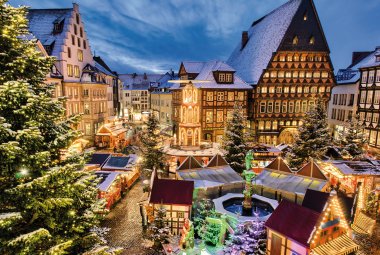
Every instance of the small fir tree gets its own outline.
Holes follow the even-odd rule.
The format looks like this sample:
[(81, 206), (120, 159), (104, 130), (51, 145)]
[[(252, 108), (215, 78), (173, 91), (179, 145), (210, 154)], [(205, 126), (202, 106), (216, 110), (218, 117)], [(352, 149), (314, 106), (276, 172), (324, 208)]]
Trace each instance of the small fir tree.
[(0, 0), (0, 157), (2, 162), (0, 169), (0, 254), (78, 254), (90, 249), (97, 239), (89, 230), (100, 221), (95, 211), (102, 210), (102, 205), (97, 199), (97, 190), (94, 176), (80, 170), (84, 163), (84, 157), (75, 155), (69, 156), (65, 160), (61, 160), (61, 153), (79, 133), (71, 128), (78, 120), (78, 116), (66, 118), (62, 100), (52, 100), (53, 87), (44, 83), (53, 63), (54, 59), (44, 57), (41, 52), (37, 51), (35, 41), (26, 39), (28, 23), (26, 16), (28, 10), (24, 7), (11, 7), (4, 0)]
[(141, 131), (139, 136), (140, 140), (140, 149), (143, 157), (142, 162), (142, 166), (145, 171), (145, 175), (146, 173), (148, 178), (153, 170), (153, 169), (162, 170), (164, 165), (164, 154), (162, 150), (162, 138), (160, 134), (159, 126), (159, 122), (153, 114), (150, 114), (147, 122), (146, 123), (147, 127), (146, 130)]
[(247, 138), (244, 129), (245, 129), (244, 122), (245, 124), (245, 119), (243, 115), (243, 110), (241, 106), (235, 103), (234, 109), (232, 113), (232, 118), (228, 120), (226, 125), (224, 138), (223, 139), (222, 148), (226, 151), (225, 158), (226, 160), (235, 171), (241, 174), (245, 168), (244, 159), (245, 161), (245, 152), (247, 148), (246, 139)]
[(154, 217), (154, 220), (149, 227), (149, 231), (148, 229), (150, 239), (154, 242), (154, 248), (157, 250), (161, 250), (162, 246), (162, 243), (168, 243), (168, 242), (170, 235), (170, 229), (168, 225), (167, 227), (165, 216), (166, 218), (166, 209), (162, 207), (160, 207), (157, 211)]
[(226, 243), (224, 251), (226, 255), (237, 255), (241, 254), (254, 255), (262, 255), (266, 254), (266, 247), (267, 237), (265, 225), (265, 221), (260, 221), (257, 216), (254, 221), (248, 221), (244, 223), (238, 225), (234, 233)]
[(206, 222), (206, 226), (205, 231), (202, 237), (202, 240), (207, 243), (211, 245), (215, 246), (218, 244), (219, 240), (219, 235), (221, 231), (221, 227), (220, 224), (214, 223)]
[(343, 154), (347, 154), (353, 157), (353, 158), (360, 157), (362, 156), (364, 152), (364, 148), (367, 143), (367, 139), (364, 132), (364, 127), (359, 122), (359, 118), (357, 114), (355, 117), (353, 117), (347, 121), (347, 125), (346, 129), (339, 132), (339, 139), (338, 144), (342, 146), (343, 150)]
[(203, 199), (196, 203), (194, 210), (194, 219), (193, 217), (194, 228), (198, 237), (202, 237), (203, 236), (206, 229), (206, 218), (209, 217), (213, 217), (217, 214), (216, 213), (214, 209), (213, 202), (209, 199)]
[(291, 152), (287, 154), (287, 160), (291, 168), (296, 169), (301, 166), (309, 160), (309, 158), (320, 159), (325, 153), (329, 146), (331, 142), (331, 136), (328, 128), (327, 117), (326, 111), (325, 102), (320, 99), (317, 102), (316, 106), (306, 113), (304, 118), (303, 123), (298, 129), (298, 133), (293, 144)]

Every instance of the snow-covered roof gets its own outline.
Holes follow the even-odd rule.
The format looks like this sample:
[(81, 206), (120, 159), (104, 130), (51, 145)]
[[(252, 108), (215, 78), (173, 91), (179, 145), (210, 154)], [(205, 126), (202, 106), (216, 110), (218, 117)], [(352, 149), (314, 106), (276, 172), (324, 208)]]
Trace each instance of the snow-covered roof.
[(359, 69), (362, 68), (377, 66), (380, 66), (380, 62), (376, 62), (376, 56), (380, 55), (380, 47), (376, 47), (374, 51), (369, 53), (365, 52), (367, 56), (365, 57), (361, 60), (353, 65), (350, 65), (349, 68), (345, 69), (340, 69), (337, 74), (336, 76), (336, 80), (338, 85), (345, 84), (352, 84), (357, 82), (360, 78), (360, 73)]
[[(235, 69), (234, 69), (223, 61), (210, 61), (206, 62), (196, 62), (199, 63), (204, 63), (197, 65), (202, 66), (193, 84), (196, 88), (213, 89), (243, 89), (247, 90), (248, 89), (252, 89), (252, 87), (244, 81), (235, 73), (233, 83), (227, 84), (220, 84), (216, 82), (213, 72), (218, 71), (235, 72)], [(180, 84), (176, 82), (170, 89), (180, 89)], [(210, 82), (203, 83), (197, 83), (196, 80), (205, 80)]]
[(97, 56), (96, 56), (93, 58), (95, 62), (95, 67), (99, 69), (99, 71), (100, 71), (107, 75), (111, 76), (116, 77), (115, 72), (114, 74), (104, 61), (101, 57)]
[(147, 90), (151, 87), (156, 85), (159, 79), (162, 78), (163, 74), (121, 74), (120, 73), (119, 78), (123, 83), (123, 89), (126, 90)]
[[(69, 26), (70, 19), (72, 15), (73, 8), (68, 8), (66, 9), (30, 9), (27, 17), (29, 20), (29, 31), (37, 38), (41, 41), (42, 45), (51, 45), (54, 41), (54, 46), (52, 50), (51, 55), (59, 58), (59, 53), (63, 50), (64, 42)], [(60, 22), (62, 21), (64, 22), (62, 32), (60, 33), (53, 33), (54, 25), (55, 22)]]
[(230, 183), (244, 183), (243, 178), (238, 174), (228, 165), (211, 167), (177, 171), (178, 175), (185, 180), (190, 180), (194, 181), (195, 188), (201, 188), (219, 186)]
[(118, 172), (96, 171), (95, 173), (100, 180), (99, 184), (97, 186), (100, 191), (107, 191), (108, 189), (117, 178), (120, 173)]
[(368, 162), (364, 161), (352, 161), (336, 160), (334, 161), (321, 163), (322, 169), (327, 172), (332, 172), (339, 173), (343, 175), (375, 175), (380, 176), (380, 170), (379, 166), (376, 166)]
[(200, 73), (200, 72), (202, 68), (205, 63), (206, 62), (198, 61), (185, 61), (183, 62), (182, 63), (187, 73), (196, 73), (196, 74)]
[(256, 184), (264, 186), (273, 189), (277, 190), (281, 190), (293, 193), (306, 194), (307, 189), (311, 189), (315, 190), (320, 191), (326, 186), (328, 182), (324, 180), (313, 178), (308, 177), (285, 172), (268, 169), (264, 169), (256, 178)]
[(257, 84), (262, 74), (264, 69), (266, 69), (271, 58), (274, 52), (276, 52), (292, 20), (302, 1), (303, 0), (291, 0), (260, 19), (254, 22), (248, 31), (248, 41), (244, 48), (242, 49), (240, 40), (235, 49), (227, 61), (227, 63), (236, 69), (238, 75), (243, 79), (250, 84)]

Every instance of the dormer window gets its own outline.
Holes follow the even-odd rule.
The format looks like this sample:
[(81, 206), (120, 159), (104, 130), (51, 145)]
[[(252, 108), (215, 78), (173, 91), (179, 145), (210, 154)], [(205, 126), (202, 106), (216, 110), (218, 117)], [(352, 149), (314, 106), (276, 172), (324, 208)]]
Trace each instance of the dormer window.
[(377, 55), (376, 58), (376, 62), (380, 62), (380, 55)]
[(298, 45), (298, 42), (299, 40), (297, 36), (296, 35), (293, 39), (293, 45)]
[(311, 45), (314, 45), (315, 41), (315, 38), (312, 36), (309, 41), (310, 46)]
[(232, 83), (233, 81), (233, 74), (231, 73), (222, 73), (224, 72), (218, 74), (218, 83)]
[(62, 32), (64, 23), (64, 19), (59, 22), (55, 22), (54, 25), (53, 33), (55, 34), (60, 33)]

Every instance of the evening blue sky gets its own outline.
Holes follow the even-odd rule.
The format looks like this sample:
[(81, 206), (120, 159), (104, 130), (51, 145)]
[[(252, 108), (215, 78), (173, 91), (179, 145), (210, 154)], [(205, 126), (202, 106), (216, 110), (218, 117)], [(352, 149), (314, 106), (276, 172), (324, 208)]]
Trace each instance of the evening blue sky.
[[(200, 61), (205, 60), (226, 60), (236, 46), (240, 41), (242, 31), (247, 30), (253, 21), (261, 17), (287, 1), (284, 0), (114, 0), (77, 0), (85, 25), (92, 51), (103, 58), (112, 69), (120, 73), (166, 72), (171, 69), (178, 71), (180, 62), (186, 60)], [(350, 65), (352, 51), (370, 51), (380, 44), (380, 29), (378, 16), (380, 12), (380, 0), (314, 0), (331, 52), (331, 56), (335, 71)], [(10, 0), (11, 5), (25, 5), (35, 8), (72, 8), (72, 0)]]

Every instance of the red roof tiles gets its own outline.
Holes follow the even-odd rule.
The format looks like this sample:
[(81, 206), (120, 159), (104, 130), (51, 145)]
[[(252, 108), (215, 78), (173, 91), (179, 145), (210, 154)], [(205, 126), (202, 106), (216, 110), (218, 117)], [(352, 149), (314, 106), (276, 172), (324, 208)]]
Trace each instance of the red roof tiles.
[(308, 208), (299, 205), (294, 203), (283, 200), (280, 204), (272, 214), (267, 221), (265, 225), (269, 228), (293, 240), (306, 247), (309, 247), (308, 240), (319, 218), (320, 214)]
[(179, 180), (169, 179), (155, 179), (153, 185), (151, 192), (150, 199), (149, 203), (159, 204), (188, 205), (192, 205), (192, 201), (194, 186), (194, 182), (192, 181)]

